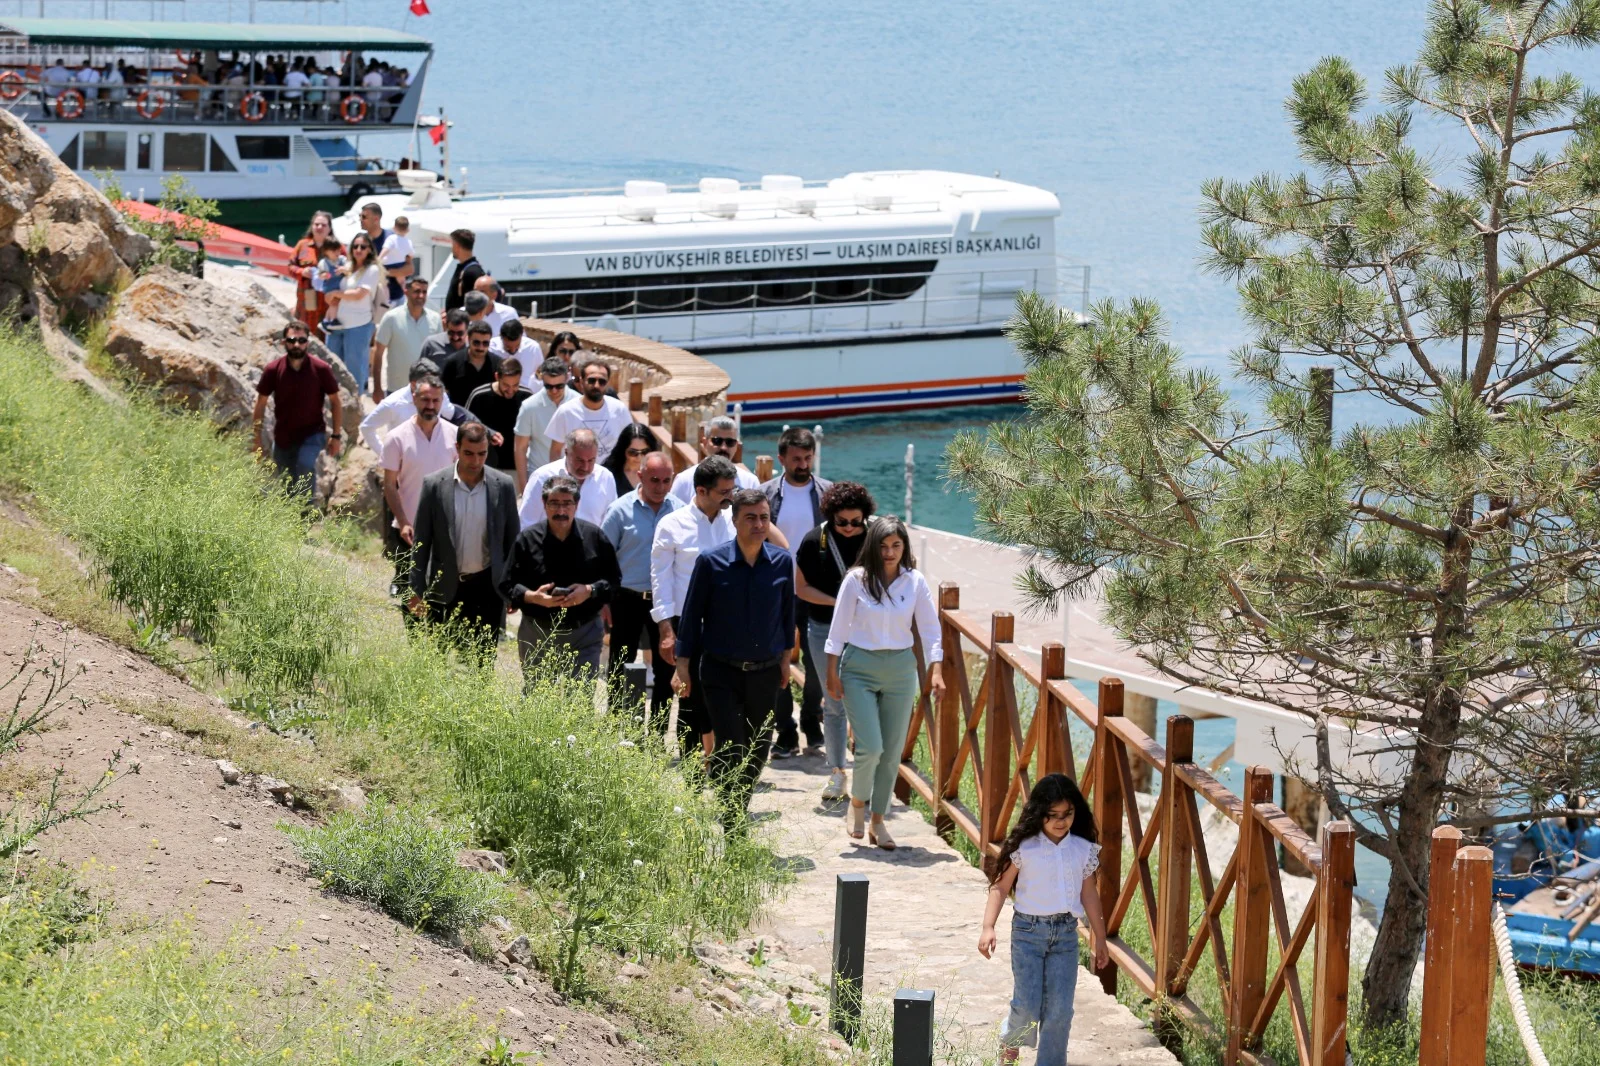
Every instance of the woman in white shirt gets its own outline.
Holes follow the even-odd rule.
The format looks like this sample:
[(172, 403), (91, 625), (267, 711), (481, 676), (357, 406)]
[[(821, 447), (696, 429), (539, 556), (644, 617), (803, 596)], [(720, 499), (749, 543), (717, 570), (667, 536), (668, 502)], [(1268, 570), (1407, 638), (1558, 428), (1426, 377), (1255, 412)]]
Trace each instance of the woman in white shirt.
[(340, 288), (327, 294), (335, 325), (324, 327), (328, 349), (340, 358), (355, 379), (358, 394), (366, 391), (374, 327), (373, 318), (374, 292), (383, 279), (370, 238), (359, 232), (349, 243), (347, 264), (342, 269)]
[(889, 851), (896, 846), (883, 821), (891, 800), (909, 724), (920, 689), (914, 646), (913, 622), (922, 639), (930, 686), (936, 696), (943, 691), (942, 673), (933, 667), (943, 660), (938, 612), (926, 579), (916, 570), (905, 525), (898, 517), (885, 516), (870, 524), (858, 557), (859, 564), (848, 571), (840, 587), (826, 644), (828, 694), (842, 700), (855, 738), (855, 761), (851, 784), (851, 806), (847, 826), (850, 837), (861, 839), (867, 806), (871, 808), (870, 842)]

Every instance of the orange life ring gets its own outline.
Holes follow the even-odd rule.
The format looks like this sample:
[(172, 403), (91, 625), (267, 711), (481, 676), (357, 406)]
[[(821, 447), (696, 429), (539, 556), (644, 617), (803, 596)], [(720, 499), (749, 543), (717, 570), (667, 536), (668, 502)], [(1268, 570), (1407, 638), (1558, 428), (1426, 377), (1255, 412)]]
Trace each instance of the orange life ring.
[(21, 96), (25, 89), (25, 80), (22, 75), (13, 70), (7, 70), (0, 74), (0, 98), (7, 100), (14, 100)]
[(368, 104), (362, 96), (352, 94), (345, 97), (340, 106), (340, 116), (348, 123), (355, 124), (364, 120), (368, 112)]
[[(157, 89), (145, 89), (139, 93), (136, 102), (136, 110), (140, 117), (149, 120), (159, 117), (164, 111), (168, 101), (168, 94), (165, 90)], [(150, 107), (153, 101), (154, 107)]]
[(266, 115), (268, 107), (266, 98), (259, 92), (251, 92), (242, 98), (239, 105), (240, 115), (248, 122), (260, 122)]
[(64, 120), (76, 119), (84, 113), (85, 105), (85, 96), (81, 91), (75, 88), (66, 88), (56, 97), (55, 111), (58, 117)]

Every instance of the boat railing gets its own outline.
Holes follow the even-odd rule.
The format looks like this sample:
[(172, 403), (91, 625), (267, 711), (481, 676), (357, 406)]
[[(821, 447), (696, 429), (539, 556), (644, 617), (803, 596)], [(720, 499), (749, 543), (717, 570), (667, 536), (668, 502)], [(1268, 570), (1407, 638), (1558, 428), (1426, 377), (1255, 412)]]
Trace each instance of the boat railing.
[(243, 127), (291, 124), (360, 127), (410, 126), (409, 94), (418, 86), (373, 88), (334, 86), (291, 88), (276, 86), (235, 86), (162, 82), (138, 85), (70, 82), (56, 83), (23, 76), (14, 70), (0, 70), (0, 103), (25, 122), (108, 122), (161, 125), (181, 123), (236, 124)]
[(685, 320), (671, 333), (675, 343), (787, 335), (818, 335), (1003, 326), (1010, 319), (1019, 292), (1052, 291), (1057, 276), (1054, 267), (982, 270), (967, 272), (908, 272), (745, 280), (733, 278), (692, 283), (578, 287), (556, 290), (517, 290), (507, 282), (508, 297), (514, 305), (535, 301), (541, 318), (571, 321), (612, 320), (631, 323), (630, 333), (664, 326), (671, 320)]
[[(572, 196), (607, 195), (625, 195), (626, 189), (622, 186), (604, 186), (603, 187), (549, 188), (490, 192), (462, 195), (456, 199), (466, 201), (491, 201), (495, 200), (533, 198), (545, 199)], [(692, 193), (701, 191), (697, 184), (667, 184), (663, 186), (667, 193)], [(828, 179), (809, 179), (802, 181), (802, 189), (818, 189), (828, 187)], [(762, 191), (761, 182), (739, 182), (739, 191)], [(771, 195), (783, 195), (775, 192)]]
[[(703, 222), (710, 218), (737, 218), (741, 221), (792, 219), (799, 217), (835, 218), (868, 215), (935, 213), (945, 210), (939, 199), (915, 200), (890, 199), (873, 203), (863, 203), (852, 195), (827, 198), (807, 197), (804, 204), (783, 201), (794, 194), (769, 194), (771, 201), (739, 202), (735, 214), (723, 214), (720, 207), (708, 211), (707, 205), (631, 199), (616, 203), (510, 218), (506, 224), (508, 236), (521, 231), (567, 228), (575, 224), (628, 225)], [(648, 207), (649, 217), (642, 217), (640, 207)]]

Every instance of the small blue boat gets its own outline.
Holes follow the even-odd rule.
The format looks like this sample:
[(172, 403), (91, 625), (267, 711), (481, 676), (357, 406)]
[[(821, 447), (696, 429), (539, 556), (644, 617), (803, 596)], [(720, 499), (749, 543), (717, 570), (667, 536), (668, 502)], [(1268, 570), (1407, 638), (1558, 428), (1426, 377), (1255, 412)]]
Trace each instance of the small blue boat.
[(1494, 842), (1495, 864), (1494, 893), (1505, 910), (1514, 958), (1524, 966), (1600, 977), (1600, 825), (1580, 825), (1575, 829), (1564, 819), (1549, 819), (1501, 834)]

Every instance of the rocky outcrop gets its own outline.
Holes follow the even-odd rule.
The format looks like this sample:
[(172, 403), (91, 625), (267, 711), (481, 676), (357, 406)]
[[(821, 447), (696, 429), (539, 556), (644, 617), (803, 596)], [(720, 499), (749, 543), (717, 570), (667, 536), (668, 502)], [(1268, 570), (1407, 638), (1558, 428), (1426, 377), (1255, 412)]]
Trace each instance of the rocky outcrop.
[(322, 471), (319, 463), (319, 493), (328, 499), (328, 508), (356, 519), (365, 529), (376, 534), (381, 533), (383, 509), (382, 478), (379, 456), (358, 442), (346, 450), (336, 468), (331, 467), (327, 484), (321, 482)]
[(39, 317), (50, 327), (65, 318), (88, 320), (104, 310), (116, 289), (131, 279), (133, 267), (152, 250), (148, 238), (128, 228), (118, 213), (99, 191), (67, 168), (36, 134), (9, 112), (0, 109), (0, 307), (10, 307), (12, 316), (28, 320)]
[[(248, 428), (255, 399), (255, 386), (265, 365), (282, 354), (281, 330), (290, 320), (289, 311), (256, 284), (227, 288), (161, 266), (136, 279), (120, 296), (108, 324), (104, 348), (108, 355), (163, 399), (204, 413), (224, 428)], [(312, 352), (332, 365), (340, 382), (347, 441), (354, 439), (362, 414), (353, 376), (321, 343), (313, 341)]]

